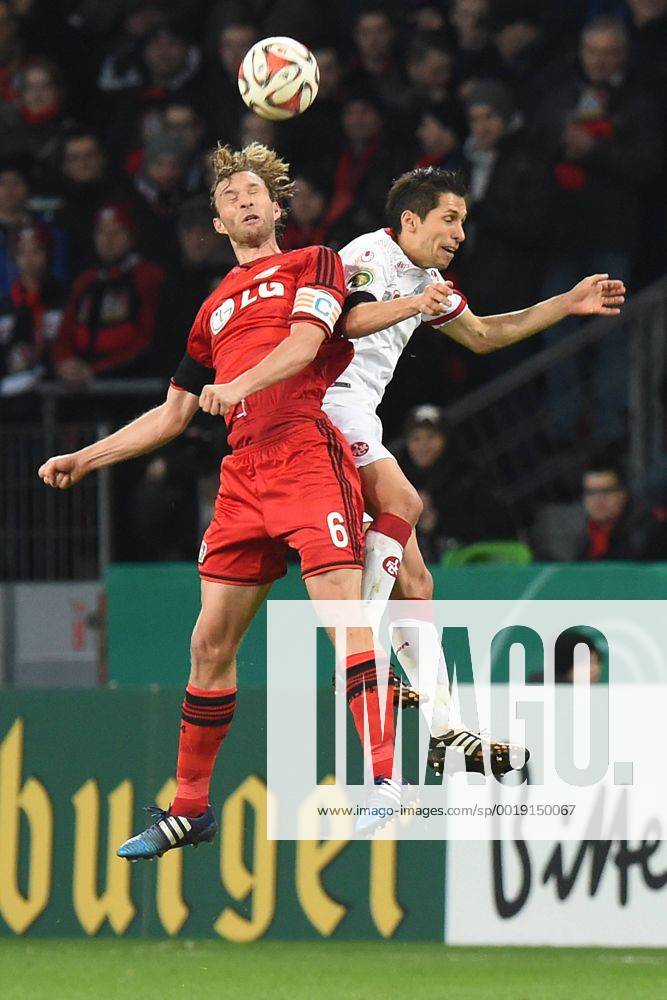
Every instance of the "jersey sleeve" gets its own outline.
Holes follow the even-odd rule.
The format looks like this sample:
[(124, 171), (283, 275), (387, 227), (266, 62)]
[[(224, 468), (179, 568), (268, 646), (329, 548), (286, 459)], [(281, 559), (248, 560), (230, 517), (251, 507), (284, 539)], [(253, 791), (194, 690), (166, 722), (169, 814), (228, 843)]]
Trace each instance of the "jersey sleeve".
[(348, 309), (361, 302), (368, 301), (382, 301), (386, 296), (388, 287), (385, 272), (384, 262), (380, 257), (378, 249), (360, 245), (359, 239), (340, 250), (340, 256), (343, 263), (347, 299), (344, 307)]
[[(464, 294), (454, 289), (450, 294), (450, 303), (443, 312), (435, 316), (422, 314), (422, 321), (427, 325), (436, 329), (444, 327), (448, 323), (460, 316), (467, 307), (468, 303)], [(432, 283), (443, 283), (443, 280), (439, 272), (430, 272), (432, 279)]]
[(297, 278), (293, 308), (290, 318), (290, 323), (302, 321), (313, 323), (323, 329), (328, 340), (333, 338), (335, 325), (340, 315), (345, 297), (345, 291), (343, 265), (337, 253), (325, 247), (312, 247), (305, 253), (301, 272)]
[(199, 396), (204, 386), (215, 381), (215, 372), (212, 360), (210, 342), (210, 334), (208, 328), (209, 319), (205, 303), (200, 309), (194, 321), (189, 334), (185, 353), (171, 380), (171, 386), (176, 389), (190, 392)]

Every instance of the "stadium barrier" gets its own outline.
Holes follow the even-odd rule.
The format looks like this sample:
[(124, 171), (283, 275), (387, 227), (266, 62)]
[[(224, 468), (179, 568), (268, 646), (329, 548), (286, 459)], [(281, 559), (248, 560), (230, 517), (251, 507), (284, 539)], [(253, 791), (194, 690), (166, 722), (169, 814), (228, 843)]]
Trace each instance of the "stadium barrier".
[(443, 940), (445, 848), (441, 843), (421, 844), (417, 853), (411, 844), (328, 841), (276, 842), (266, 840), (266, 792), (265, 693), (243, 688), (236, 718), (213, 779), (213, 788), (224, 789), (224, 802), (217, 801), (221, 836), (198, 851), (171, 852), (155, 864), (129, 864), (115, 856), (115, 847), (147, 823), (142, 804), (155, 801), (166, 807), (176, 787), (171, 771), (182, 689), (3, 692), (0, 702), (0, 934), (45, 936), (216, 937), (239, 943), (263, 938), (290, 939), (364, 939)]
[[(114, 565), (108, 568), (105, 580), (108, 604), (108, 668), (110, 681), (117, 685), (180, 684), (186, 676), (190, 634), (199, 608), (199, 583), (195, 565), (179, 564)], [(452, 568), (432, 567), (436, 595), (447, 600), (492, 600), (497, 599), (568, 600), (659, 600), (667, 597), (667, 564), (604, 563), (593, 565), (569, 564), (534, 564), (527, 566), (480, 565)], [(266, 682), (266, 607), (259, 611), (242, 644), (239, 656), (239, 669), (243, 684), (250, 687), (263, 687)], [(272, 600), (292, 600), (306, 597), (297, 566), (291, 566), (286, 577), (275, 584), (270, 595)], [(464, 664), (460, 676), (463, 682), (471, 679)], [(330, 685), (330, 677), (323, 674), (320, 680), (323, 686)]]

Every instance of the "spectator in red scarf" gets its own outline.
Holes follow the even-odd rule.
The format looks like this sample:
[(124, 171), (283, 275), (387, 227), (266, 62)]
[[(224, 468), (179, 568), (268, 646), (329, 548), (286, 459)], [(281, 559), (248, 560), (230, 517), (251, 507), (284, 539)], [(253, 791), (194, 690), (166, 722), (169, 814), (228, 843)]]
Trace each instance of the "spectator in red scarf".
[(587, 517), (584, 531), (580, 540), (578, 558), (583, 561), (615, 560), (658, 561), (667, 559), (667, 512), (661, 507), (650, 507), (631, 494), (619, 464), (603, 455), (599, 459), (590, 461), (583, 476), (583, 504)]
[(35, 416), (36, 401), (34, 387), (50, 370), (50, 347), (60, 328), (65, 295), (64, 290), (50, 274), (49, 260), (51, 251), (51, 238), (47, 228), (37, 222), (18, 229), (12, 238), (14, 258), (18, 269), (18, 275), (7, 298), (0, 300), (0, 408), (4, 419), (29, 419)]
[(405, 154), (389, 146), (383, 114), (378, 104), (367, 93), (348, 98), (343, 107), (342, 114), (343, 145), (336, 164), (331, 199), (325, 221), (328, 228), (335, 231), (335, 243), (341, 245), (361, 233), (382, 226), (385, 199), (392, 180), (406, 167)]
[(0, 127), (4, 133), (2, 137), (3, 153), (29, 155), (37, 161), (33, 176), (43, 173), (55, 157), (64, 131), (74, 123), (66, 114), (65, 94), (61, 73), (55, 64), (46, 59), (34, 57), (26, 62), (18, 79), (18, 91), (15, 103), (4, 107)]
[(85, 271), (75, 280), (67, 302), (60, 333), (54, 345), (53, 357), (59, 376), (69, 383), (80, 384), (100, 376), (140, 375), (145, 373), (147, 358), (155, 337), (161, 293), (165, 278), (163, 271), (136, 252), (135, 222), (124, 204), (113, 204), (100, 209), (95, 224), (95, 244), (100, 266)]
[(633, 496), (615, 458), (603, 457), (587, 463), (583, 476), (582, 496), (579, 501), (545, 503), (537, 507), (535, 519), (528, 531), (528, 540), (537, 560), (563, 562), (594, 562), (602, 560), (664, 561), (667, 557), (667, 512), (659, 501), (643, 499)]

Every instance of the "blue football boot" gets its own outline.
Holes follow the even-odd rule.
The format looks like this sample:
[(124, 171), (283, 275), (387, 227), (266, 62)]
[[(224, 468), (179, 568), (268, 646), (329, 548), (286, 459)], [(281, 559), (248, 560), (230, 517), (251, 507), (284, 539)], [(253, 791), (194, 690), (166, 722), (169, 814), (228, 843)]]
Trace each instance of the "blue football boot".
[(129, 839), (118, 848), (117, 855), (130, 861), (159, 858), (168, 850), (191, 845), (195, 847), (200, 843), (212, 841), (218, 828), (210, 805), (200, 817), (173, 816), (156, 805), (146, 807), (154, 821), (145, 831)]

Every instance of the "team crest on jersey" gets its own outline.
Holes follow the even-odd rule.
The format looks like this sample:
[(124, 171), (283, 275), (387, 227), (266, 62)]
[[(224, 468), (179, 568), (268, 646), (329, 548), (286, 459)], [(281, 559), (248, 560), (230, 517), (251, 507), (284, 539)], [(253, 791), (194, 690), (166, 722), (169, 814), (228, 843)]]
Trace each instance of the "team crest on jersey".
[(231, 298), (224, 301), (211, 315), (210, 324), (211, 331), (213, 335), (217, 335), (224, 327), (228, 322), (232, 315), (235, 307), (234, 300)]
[(374, 279), (373, 274), (367, 270), (359, 270), (350, 277), (347, 283), (348, 288), (358, 289), (366, 286), (372, 283)]
[(368, 453), (369, 449), (369, 445), (366, 442), (358, 441), (351, 444), (351, 450), (354, 457), (362, 457)]
[(398, 576), (400, 562), (398, 558), (394, 556), (390, 556), (384, 559), (382, 566), (384, 570), (391, 576), (395, 578)]

